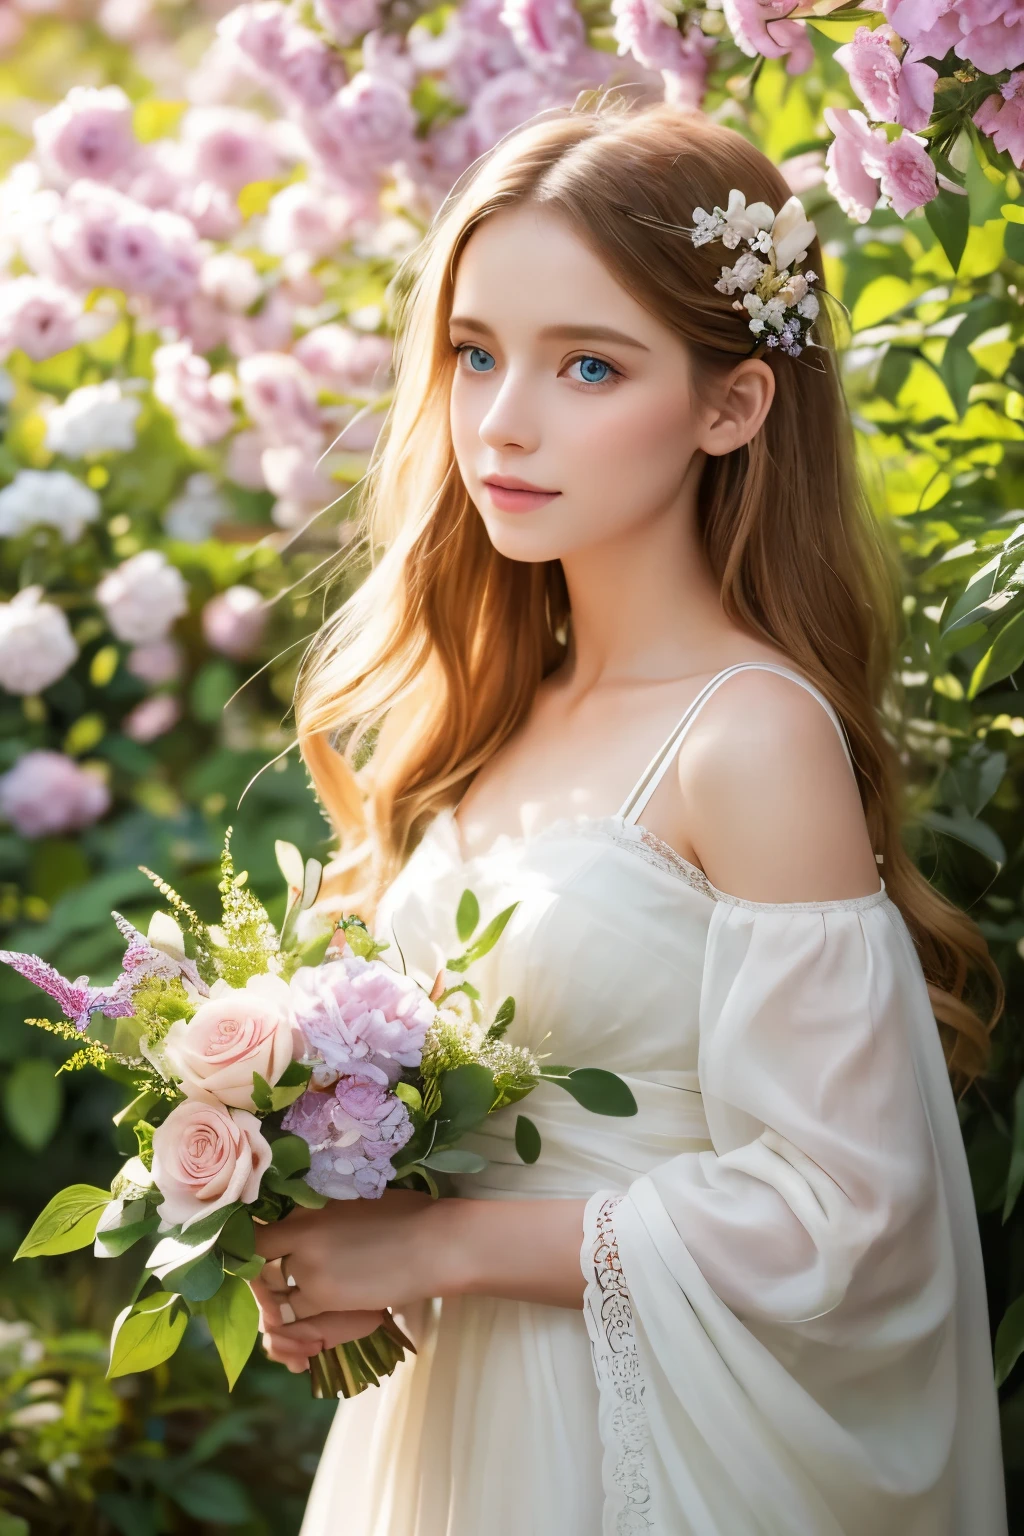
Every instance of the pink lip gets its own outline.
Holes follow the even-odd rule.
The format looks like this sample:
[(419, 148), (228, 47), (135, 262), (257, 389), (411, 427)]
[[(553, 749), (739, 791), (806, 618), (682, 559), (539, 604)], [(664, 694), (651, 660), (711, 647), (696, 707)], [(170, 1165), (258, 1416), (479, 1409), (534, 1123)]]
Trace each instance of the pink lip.
[(514, 477), (491, 477), (484, 481), (490, 494), (493, 504), (500, 510), (511, 512), (524, 512), (537, 509), (561, 493), (542, 490)]

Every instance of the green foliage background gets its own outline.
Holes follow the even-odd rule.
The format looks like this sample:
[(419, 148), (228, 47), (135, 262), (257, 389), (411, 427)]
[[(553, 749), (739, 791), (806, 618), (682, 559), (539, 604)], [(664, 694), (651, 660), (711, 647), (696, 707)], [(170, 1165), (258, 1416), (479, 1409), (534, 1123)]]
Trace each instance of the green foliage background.
[[(874, 507), (903, 555), (906, 627), (889, 726), (909, 768), (906, 838), (927, 877), (979, 920), (1008, 985), (1008, 1010), (996, 1033), (993, 1070), (959, 1105), (983, 1231), (1013, 1527), (1024, 1528), (1024, 1206), (1024, 1101), (1020, 986), (1024, 933), (1024, 702), (1018, 689), (1024, 656), (1024, 209), (1017, 177), (974, 140), (964, 161), (969, 199), (941, 196), (929, 219), (876, 212), (867, 226), (853, 225), (818, 188), (804, 198), (825, 242), (827, 286), (849, 310), (848, 384)], [(290, 741), (286, 722), (298, 644), (322, 614), (319, 562), (338, 548), (336, 530), (314, 530), (287, 549), (268, 533), (269, 496), (235, 490), (234, 525), (201, 546), (167, 540), (159, 514), (205, 457), (181, 446), (169, 419), (147, 398), (137, 449), (99, 464), (104, 517), (72, 548), (32, 533), (0, 551), (0, 585), (6, 593), (37, 580), (66, 608), (82, 652), (77, 665), (39, 701), (0, 695), (0, 771), (31, 746), (54, 746), (107, 766), (116, 809), (81, 838), (28, 841), (0, 830), (0, 943), (52, 958), (66, 975), (109, 979), (120, 957), (111, 906), (143, 925), (156, 902), (137, 864), (158, 868), (204, 915), (214, 915), (218, 851), (229, 820), (257, 891), (272, 908), (279, 895), (272, 841), (285, 837), (310, 854), (325, 852), (328, 834), (294, 755), (265, 767)], [(231, 1399), (199, 1323), (172, 1362), (147, 1376), (105, 1382), (105, 1335), (132, 1288), (129, 1264), (74, 1257), (8, 1266), (0, 1291), (0, 1536), (32, 1532), (197, 1532), (228, 1527), (250, 1534), (294, 1532), (330, 1410), (309, 1400), (307, 1383), (253, 1357)], [(30, 986), (6, 973), (0, 1010), (0, 1259), (7, 1261), (35, 1214), (58, 1187), (78, 1179), (105, 1185), (118, 1164), (110, 1117), (121, 1101), (117, 1084), (92, 1074), (53, 1075), (68, 1047), (21, 1022), (40, 1005)], [(175, 630), (188, 651), (187, 717), (150, 747), (131, 742), (118, 728), (126, 709), (144, 694), (95, 612), (90, 595), (102, 570), (144, 547), (161, 547), (189, 579), (192, 609)], [(145, 341), (125, 322), (101, 340), (36, 366), (17, 353), (7, 366), (19, 384), (0, 449), (2, 478), (38, 461), (41, 428), (32, 393), (146, 369)], [(791, 80), (780, 62), (764, 62), (744, 114), (749, 131), (775, 162), (820, 146), (820, 107), (843, 99), (826, 27), (819, 28), (817, 69)], [(142, 101), (147, 91), (124, 52), (84, 29), (42, 21), (0, 71), (0, 94), (59, 95), (59, 76), (117, 79)], [(282, 594), (260, 658), (243, 668), (205, 649), (198, 614), (205, 598), (240, 580)], [(382, 291), (384, 276), (369, 265), (347, 274), (365, 301)], [(5, 128), (0, 150), (12, 162), (25, 146)]]

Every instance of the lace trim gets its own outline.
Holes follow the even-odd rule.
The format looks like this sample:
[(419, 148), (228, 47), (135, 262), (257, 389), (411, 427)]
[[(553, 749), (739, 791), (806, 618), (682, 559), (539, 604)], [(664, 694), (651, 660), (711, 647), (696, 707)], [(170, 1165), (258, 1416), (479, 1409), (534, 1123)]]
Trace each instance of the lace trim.
[(612, 1216), (622, 1197), (602, 1194), (592, 1197), (586, 1208), (581, 1262), (586, 1282), (584, 1313), (592, 1347), (594, 1367), (599, 1389), (599, 1426), (604, 1449), (603, 1469), (605, 1494), (604, 1536), (636, 1536), (654, 1529), (646, 1465), (649, 1436), (630, 1297), (623, 1275)]
[(694, 889), (712, 901), (717, 901), (719, 897), (705, 874), (655, 834), (640, 824), (620, 823), (611, 822), (605, 830), (605, 835), (612, 841), (634, 853), (650, 865), (680, 877)]

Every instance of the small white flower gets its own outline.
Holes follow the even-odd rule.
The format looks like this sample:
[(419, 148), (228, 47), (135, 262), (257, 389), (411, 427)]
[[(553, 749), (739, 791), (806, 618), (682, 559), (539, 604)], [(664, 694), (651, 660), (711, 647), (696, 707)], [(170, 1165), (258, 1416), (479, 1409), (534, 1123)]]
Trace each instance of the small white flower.
[(711, 214), (701, 207), (693, 209), (694, 228), (691, 236), (694, 246), (700, 246), (717, 239), (724, 222), (718, 210)]
[(777, 296), (768, 300), (761, 311), (760, 318), (775, 331), (780, 332), (786, 322), (786, 304)]
[(48, 687), (63, 675), (78, 656), (78, 649), (63, 611), (51, 603), (41, 602), (43, 588), (34, 585), (19, 592), (11, 602), (0, 604), (0, 687), (13, 694), (34, 695)]
[(779, 212), (771, 226), (771, 240), (775, 250), (775, 265), (780, 271), (805, 258), (808, 248), (816, 236), (816, 227), (807, 218), (800, 200), (796, 195), (790, 197)]
[(88, 454), (112, 451), (129, 452), (136, 446), (135, 424), (142, 407), (141, 401), (133, 394), (126, 394), (118, 381), (111, 379), (98, 384), (86, 385), (71, 392), (63, 403), (54, 407), (47, 417), (45, 445), (50, 451), (72, 458), (82, 458)]
[(808, 292), (805, 297), (800, 300), (797, 306), (797, 312), (809, 321), (815, 320), (819, 314), (820, 306), (817, 295), (812, 292)]
[(732, 188), (727, 209), (714, 211), (724, 220), (721, 237), (724, 245), (729, 249), (734, 249), (741, 239), (749, 242), (753, 248), (762, 248), (755, 245), (758, 233), (771, 228), (775, 215), (766, 203), (756, 202), (747, 207), (744, 193)]
[(188, 476), (183, 492), (166, 508), (163, 520), (165, 529), (170, 537), (188, 543), (200, 543), (210, 538), (216, 526), (230, 518), (231, 506), (220, 493), (215, 480), (208, 473), (198, 472)]
[(15, 536), (35, 527), (48, 526), (56, 528), (65, 542), (72, 543), (81, 538), (86, 525), (96, 521), (100, 512), (100, 500), (96, 492), (65, 471), (20, 470), (13, 482), (0, 491), (0, 536)]
[(765, 270), (765, 264), (748, 251), (740, 256), (733, 268), (723, 267), (720, 280), (715, 283), (716, 290), (730, 295), (739, 290), (746, 292), (754, 287)]
[(114, 634), (119, 639), (137, 646), (163, 639), (176, 619), (187, 610), (187, 584), (179, 571), (167, 561), (163, 553), (155, 550), (145, 550), (127, 560), (103, 578), (96, 590), (96, 597)]

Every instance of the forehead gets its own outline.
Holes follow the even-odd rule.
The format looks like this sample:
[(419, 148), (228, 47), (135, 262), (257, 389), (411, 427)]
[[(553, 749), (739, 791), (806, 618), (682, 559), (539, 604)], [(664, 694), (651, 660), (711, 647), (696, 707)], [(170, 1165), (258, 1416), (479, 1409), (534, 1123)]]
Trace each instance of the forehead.
[(550, 325), (595, 322), (618, 327), (647, 342), (663, 328), (620, 284), (591, 247), (555, 212), (530, 205), (500, 210), (473, 230), (462, 252), (456, 274), (452, 317), (473, 317), (495, 328), (506, 325), (542, 330)]

